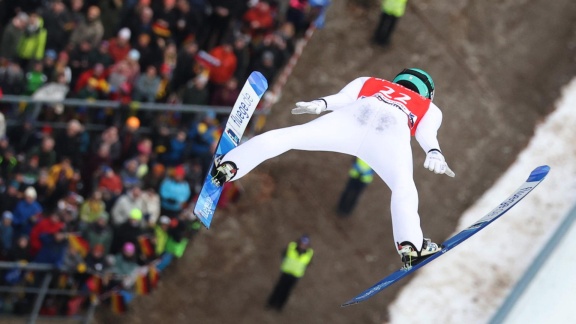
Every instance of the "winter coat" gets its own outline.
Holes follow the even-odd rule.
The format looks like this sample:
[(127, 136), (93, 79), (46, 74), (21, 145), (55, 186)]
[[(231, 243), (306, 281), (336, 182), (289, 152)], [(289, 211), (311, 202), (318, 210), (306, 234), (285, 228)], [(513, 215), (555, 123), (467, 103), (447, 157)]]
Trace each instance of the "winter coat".
[(141, 197), (137, 198), (133, 198), (129, 193), (127, 193), (120, 196), (115, 203), (111, 210), (112, 222), (113, 226), (118, 226), (124, 223), (129, 219), (131, 210), (135, 208), (142, 210), (144, 209), (144, 203)]
[(5, 226), (0, 220), (0, 251), (8, 251), (12, 249), (14, 238), (14, 230), (12, 226)]
[(11, 22), (3, 32), (0, 45), (0, 57), (6, 58), (10, 61), (15, 61), (18, 57), (18, 48), (21, 39), (24, 33), (24, 31), (15, 27)]
[(186, 147), (186, 142), (178, 140), (174, 138), (170, 142), (170, 146), (167, 152), (163, 156), (163, 161), (165, 165), (169, 166), (173, 166), (179, 164), (183, 162), (184, 155)]
[(147, 218), (148, 223), (155, 224), (160, 216), (160, 198), (158, 194), (151, 192), (146, 191), (142, 193), (143, 197), (143, 203), (144, 201), (142, 213), (149, 218)]
[(56, 152), (53, 150), (47, 151), (43, 151), (40, 146), (36, 146), (29, 151), (27, 155), (28, 157), (29, 158), (33, 156), (38, 156), (38, 164), (39, 168), (49, 168), (55, 164), (57, 160)]
[(48, 186), (50, 190), (54, 190), (59, 184), (64, 184), (64, 182), (71, 180), (74, 174), (74, 170), (71, 168), (63, 168), (63, 164), (56, 164), (49, 169)]
[(154, 235), (156, 244), (155, 247), (155, 252), (157, 256), (161, 255), (165, 252), (168, 239), (169, 239), (168, 232), (163, 229), (160, 225), (156, 225), (154, 228)]
[(138, 241), (138, 237), (144, 233), (143, 229), (138, 225), (134, 225), (129, 222), (126, 222), (114, 230), (114, 235), (112, 244), (111, 249), (111, 253), (120, 253), (125, 243), (129, 242), (134, 244), (136, 248), (136, 254), (138, 255), (140, 250), (140, 246)]
[(137, 80), (133, 95), (134, 100), (139, 101), (154, 102), (158, 89), (160, 85), (161, 79), (158, 77), (151, 78), (145, 74), (142, 74)]
[(136, 263), (134, 259), (129, 259), (125, 257), (120, 253), (120, 254), (115, 255), (113, 267), (109, 269), (113, 274), (124, 275), (129, 275), (133, 272), (138, 268), (138, 264)]
[(87, 200), (81, 205), (80, 212), (80, 219), (84, 222), (88, 223), (92, 223), (96, 221), (105, 210), (105, 203), (101, 200), (95, 202), (91, 200)]
[(51, 264), (57, 267), (61, 267), (63, 265), (64, 259), (68, 245), (68, 240), (57, 241), (54, 234), (50, 234), (46, 233), (41, 235), (40, 239), (42, 243), (42, 247), (33, 260), (34, 262)]
[(86, 41), (92, 44), (100, 44), (103, 37), (104, 32), (104, 28), (100, 20), (98, 19), (92, 21), (84, 21), (75, 29), (70, 38), (70, 43), (74, 48), (83, 41)]
[(109, 54), (113, 61), (116, 63), (123, 60), (127, 57), (129, 53), (132, 48), (130, 44), (128, 43), (122, 46), (119, 43), (117, 38), (114, 38), (110, 40), (109, 45)]
[(43, 17), (44, 17), (44, 25), (47, 31), (47, 48), (52, 49), (58, 52), (62, 51), (68, 43), (68, 39), (72, 28), (72, 18), (68, 11), (65, 11), (58, 13), (51, 11), (46, 12)]
[(103, 189), (109, 191), (115, 195), (117, 195), (121, 193), (123, 189), (123, 186), (121, 178), (116, 174), (112, 175), (114, 176), (109, 177), (105, 176), (101, 177), (100, 182), (99, 180), (98, 187), (99, 189)]
[(112, 245), (113, 237), (113, 233), (109, 226), (101, 227), (97, 224), (93, 224), (84, 232), (83, 236), (89, 244), (91, 249), (98, 244), (102, 244), (104, 248), (104, 254), (107, 255), (110, 251)]
[[(60, 222), (54, 222), (49, 218), (43, 218), (33, 227), (30, 233), (30, 252), (34, 257), (40, 251), (43, 246), (44, 241), (43, 241), (42, 237), (46, 235), (52, 235), (60, 231), (64, 227), (64, 223)], [(54, 243), (49, 240), (48, 239), (49, 243)]]
[(25, 84), (24, 79), (24, 74), (19, 66), (14, 63), (9, 65), (6, 67), (0, 67), (0, 86), (4, 94), (9, 94), (18, 95), (23, 93)]
[(231, 78), (232, 78), (236, 70), (237, 64), (237, 59), (233, 51), (228, 52), (221, 46), (219, 46), (210, 51), (210, 55), (214, 56), (216, 58), (220, 61), (220, 65), (216, 67), (210, 67), (210, 81), (215, 84), (221, 85), (227, 82)]
[(14, 217), (13, 224), (16, 225), (24, 226), (32, 216), (39, 214), (43, 211), (42, 206), (36, 201), (31, 202), (33, 203), (28, 203), (26, 200), (22, 199), (17, 204), (13, 212)]
[(39, 18), (40, 25), (38, 29), (34, 31), (30, 31), (26, 30), (20, 40), (18, 47), (18, 54), (19, 58), (26, 59), (42, 60), (44, 56), (45, 49), (47, 36), (47, 30), (43, 26), (43, 19)]

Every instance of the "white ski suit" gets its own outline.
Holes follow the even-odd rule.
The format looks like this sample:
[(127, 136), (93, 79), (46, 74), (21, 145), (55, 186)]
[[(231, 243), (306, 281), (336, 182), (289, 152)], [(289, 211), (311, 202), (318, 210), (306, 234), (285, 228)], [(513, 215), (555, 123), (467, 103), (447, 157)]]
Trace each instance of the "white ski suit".
[(437, 133), (442, 121), (442, 114), (439, 108), (428, 99), (400, 85), (378, 78), (362, 77), (354, 80), (343, 88), (339, 93), (321, 98), (326, 104), (326, 109), (333, 111), (305, 124), (270, 131), (254, 137), (231, 151), (222, 158), (222, 162), (231, 161), (235, 163), (238, 169), (232, 181), (240, 178), (264, 161), (292, 149), (314, 151), (327, 151), (338, 152), (356, 156), (367, 162), (374, 171), (381, 177), (392, 191), (391, 202), (391, 211), (395, 244), (410, 241), (417, 249), (421, 249), (423, 238), (418, 211), (418, 194), (413, 178), (413, 165), (410, 141), (414, 135), (425, 152), (440, 150)]

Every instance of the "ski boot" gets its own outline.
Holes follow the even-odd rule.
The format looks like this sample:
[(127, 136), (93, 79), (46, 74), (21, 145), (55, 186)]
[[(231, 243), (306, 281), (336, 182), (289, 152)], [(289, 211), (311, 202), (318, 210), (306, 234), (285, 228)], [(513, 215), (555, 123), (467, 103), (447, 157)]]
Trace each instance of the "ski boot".
[(230, 181), (236, 175), (237, 171), (237, 167), (235, 163), (227, 161), (216, 165), (211, 169), (212, 182), (217, 186), (220, 187), (224, 185), (224, 183)]
[(412, 243), (406, 241), (398, 244), (398, 253), (400, 254), (403, 264), (403, 268), (410, 269), (414, 265), (431, 255), (441, 251), (442, 248), (437, 244), (432, 242), (429, 238), (424, 238), (422, 248), (419, 252)]

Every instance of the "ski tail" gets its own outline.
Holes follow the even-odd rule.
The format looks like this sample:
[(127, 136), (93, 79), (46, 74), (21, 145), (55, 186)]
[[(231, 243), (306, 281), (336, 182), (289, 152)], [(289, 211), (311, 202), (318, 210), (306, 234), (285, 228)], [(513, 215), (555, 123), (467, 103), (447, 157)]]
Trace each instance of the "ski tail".
[[(254, 71), (250, 75), (240, 92), (238, 97), (232, 109), (222, 134), (220, 138), (213, 158), (213, 162), (239, 145), (242, 137), (257, 106), (261, 98), (268, 87), (268, 83), (265, 77), (259, 71)], [(211, 173), (214, 163), (212, 163), (205, 180), (194, 209), (194, 213), (207, 229), (209, 228), (219, 200), (222, 191), (222, 187), (216, 186), (212, 181)]]
[(408, 269), (403, 268), (394, 272), (378, 282), (374, 285), (343, 304), (340, 306), (344, 307), (359, 303), (368, 299), (405, 277), (447, 252), (472, 236), (503, 215), (533, 190), (537, 185), (541, 183), (550, 171), (550, 166), (544, 165), (536, 168), (531, 172), (527, 180), (511, 195), (490, 212), (470, 226), (449, 238), (442, 245), (442, 251), (430, 256)]

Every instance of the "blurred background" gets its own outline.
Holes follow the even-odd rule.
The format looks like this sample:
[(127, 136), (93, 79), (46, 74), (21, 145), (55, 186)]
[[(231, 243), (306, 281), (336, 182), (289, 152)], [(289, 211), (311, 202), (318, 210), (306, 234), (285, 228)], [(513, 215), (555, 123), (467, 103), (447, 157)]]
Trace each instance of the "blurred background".
[[(542, 230), (525, 231), (521, 239), (504, 241), (496, 221), (492, 236), (472, 238), (471, 246), (463, 245), (433, 264), (445, 264), (407, 278), (360, 305), (341, 309), (339, 305), (401, 266), (392, 238), (388, 187), (378, 178), (364, 182), (354, 203), (343, 211), (341, 198), (351, 180), (354, 158), (334, 153), (292, 151), (262, 164), (247, 176), (227, 187), (210, 230), (203, 229), (190, 212), (227, 114), (248, 74), (255, 69), (265, 74), (271, 86), (262, 101), (247, 136), (312, 120), (314, 116), (290, 115), (293, 103), (335, 93), (357, 76), (392, 78), (405, 67), (420, 67), (431, 74), (436, 85), (435, 101), (445, 116), (438, 136), (445, 156), (457, 178), (439, 177), (421, 167), (426, 155), (414, 141), (414, 176), (419, 191), (421, 222), (425, 235), (439, 243), (495, 207), (537, 165), (550, 164), (559, 177), (569, 183), (574, 152), (561, 130), (569, 128), (570, 114), (558, 118), (544, 144), (532, 144), (538, 128), (548, 123), (576, 70), (576, 5), (569, 1), (429, 1), (344, 0), (340, 1), (137, 0), (9, 1), (0, 1), (0, 110), (2, 114), (0, 150), (2, 232), (0, 322), (44, 321), (49, 320), (107, 323), (171, 322), (176, 323), (289, 323), (488, 322), (497, 312), (574, 202), (573, 185), (565, 187), (561, 206), (554, 205), (552, 187), (536, 188), (531, 207), (509, 215)], [(279, 311), (269, 303), (291, 243), (300, 241), (305, 233), (314, 255)], [(435, 314), (422, 305), (435, 299), (433, 310), (445, 308), (450, 315)], [(505, 273), (504, 278), (475, 276), (469, 267), (484, 273)], [(412, 312), (430, 314), (430, 318), (401, 317)], [(485, 262), (457, 264), (452, 261), (476, 259)], [(489, 250), (488, 257), (477, 258), (478, 250)], [(513, 265), (507, 273), (494, 264)], [(568, 154), (546, 155), (548, 150)], [(501, 190), (487, 198), (493, 187)], [(516, 230), (518, 222), (504, 228)], [(550, 181), (557, 189), (562, 182)]]

